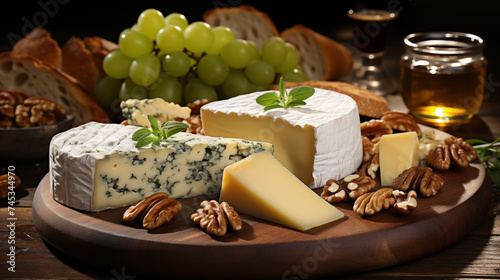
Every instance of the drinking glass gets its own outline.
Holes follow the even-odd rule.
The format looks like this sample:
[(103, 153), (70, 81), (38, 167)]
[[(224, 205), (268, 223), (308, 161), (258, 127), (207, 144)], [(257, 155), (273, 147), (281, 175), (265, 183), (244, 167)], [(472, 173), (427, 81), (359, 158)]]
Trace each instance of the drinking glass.
[(390, 77), (390, 75), (386, 72), (382, 66), (382, 62), (385, 46), (391, 31), (394, 21), (398, 15), (396, 12), (390, 12), (386, 10), (370, 9), (362, 9), (360, 10), (350, 9), (347, 14), (351, 22), (354, 34), (354, 45), (359, 52), (361, 59), (361, 67), (353, 69), (350, 75), (343, 80), (354, 85), (373, 91), (375, 94), (383, 96), (395, 92), (398, 86), (396, 79)]

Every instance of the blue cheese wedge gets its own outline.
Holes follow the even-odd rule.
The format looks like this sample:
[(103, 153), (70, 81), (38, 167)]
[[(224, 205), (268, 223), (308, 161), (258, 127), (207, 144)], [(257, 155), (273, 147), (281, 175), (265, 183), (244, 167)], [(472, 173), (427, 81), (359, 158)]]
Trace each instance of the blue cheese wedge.
[(144, 127), (150, 127), (150, 124), (147, 115), (152, 115), (160, 122), (173, 121), (177, 119), (186, 119), (190, 117), (191, 109), (188, 107), (183, 107), (177, 104), (170, 102), (168, 102), (161, 98), (155, 98), (153, 99), (129, 99), (120, 103), (120, 108), (121, 106), (123, 116), (127, 119), (129, 124)]
[(219, 193), (221, 187), (224, 168), (250, 155), (266, 150), (273, 152), (273, 146), (268, 143), (184, 133), (179, 133), (163, 141), (160, 148), (145, 147), (137, 149), (131, 136), (139, 127), (91, 122), (54, 136), (50, 145), (50, 170), (51, 192), (55, 200), (65, 205), (76, 209), (88, 211), (97, 211), (116, 208), (129, 205), (156, 192), (165, 192), (174, 198), (185, 198)]

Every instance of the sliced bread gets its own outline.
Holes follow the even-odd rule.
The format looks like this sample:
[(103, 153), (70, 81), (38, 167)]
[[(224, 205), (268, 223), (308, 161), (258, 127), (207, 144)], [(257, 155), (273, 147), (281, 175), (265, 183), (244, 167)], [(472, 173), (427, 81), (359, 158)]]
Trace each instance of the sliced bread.
[(61, 105), (70, 114), (74, 115), (75, 119), (74, 125), (79, 125), (90, 121), (109, 122), (109, 118), (100, 106), (96, 102), (93, 98), (89, 96), (82, 86), (77, 80), (61, 71), (55, 67), (31, 56), (26, 56), (16, 55), (9, 52), (0, 53), (0, 88), (23, 91), (27, 96), (36, 96), (48, 98)]
[(38, 27), (34, 29), (23, 38), (18, 41), (13, 47), (12, 54), (19, 55), (27, 55), (35, 57), (47, 64), (51, 65), (59, 69), (61, 68), (62, 64), (62, 52), (56, 40), (52, 38), (50, 33), (41, 27)]

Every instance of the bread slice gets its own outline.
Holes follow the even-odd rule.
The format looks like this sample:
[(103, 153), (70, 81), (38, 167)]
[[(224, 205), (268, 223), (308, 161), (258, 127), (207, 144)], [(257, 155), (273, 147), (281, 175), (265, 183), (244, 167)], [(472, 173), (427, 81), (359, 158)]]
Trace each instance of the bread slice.
[(357, 104), (360, 115), (373, 118), (380, 118), (385, 112), (389, 111), (388, 102), (382, 97), (372, 92), (372, 91), (355, 86), (348, 83), (336, 81), (312, 80), (300, 83), (290, 82), (284, 82), (285, 88), (291, 88), (299, 86), (307, 86), (329, 90), (350, 96)]
[(66, 73), (75, 78), (86, 88), (88, 93), (93, 93), (97, 82), (98, 70), (94, 62), (92, 53), (86, 48), (84, 41), (79, 38), (72, 36), (65, 44), (62, 49), (62, 70)]
[(225, 26), (231, 29), (236, 38), (253, 41), (258, 47), (260, 49), (267, 39), (274, 36), (279, 36), (279, 33), (274, 23), (266, 13), (262, 12), (251, 6), (247, 5), (240, 5), (242, 6), (227, 8), (216, 8), (206, 11), (203, 15), (203, 20), (212, 26)]
[(55, 67), (31, 56), (26, 56), (16, 55), (9, 52), (0, 53), (0, 88), (23, 91), (27, 96), (36, 96), (48, 98), (59, 104), (70, 114), (74, 115), (75, 119), (74, 125), (79, 125), (90, 121), (109, 122), (109, 118), (100, 106), (96, 102), (93, 98), (88, 95), (82, 86), (72, 77), (66, 74)]
[(51, 34), (41, 27), (37, 27), (27, 34), (24, 38), (20, 40), (14, 45), (12, 50), (12, 54), (19, 55), (28, 55), (37, 58), (45, 63), (53, 66), (60, 69), (62, 65), (62, 52), (57, 42), (53, 38), (52, 40)]
[(296, 46), (301, 56), (301, 64), (307, 77), (311, 80), (335, 80), (342, 76), (347, 75), (352, 70), (353, 64), (352, 52), (347, 48), (334, 40), (319, 33), (305, 26), (298, 24), (287, 29), (281, 32), (281, 37), (286, 41)]

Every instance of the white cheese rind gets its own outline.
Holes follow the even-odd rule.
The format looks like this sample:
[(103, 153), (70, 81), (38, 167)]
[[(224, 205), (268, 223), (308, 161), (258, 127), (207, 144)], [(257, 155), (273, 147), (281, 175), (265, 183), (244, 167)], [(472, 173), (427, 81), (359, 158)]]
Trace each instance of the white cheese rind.
[[(315, 143), (314, 147), (316, 151), (314, 158), (312, 176), (314, 183), (304, 182), (313, 188), (324, 186), (329, 179), (340, 179), (356, 171), (362, 161), (362, 146), (359, 114), (356, 102), (351, 97), (335, 92), (316, 88), (313, 96), (306, 100), (307, 105), (283, 109), (264, 111), (264, 107), (256, 103), (256, 98), (267, 91), (242, 95), (226, 100), (212, 102), (203, 106), (201, 112), (202, 119), (206, 125), (204, 116), (209, 114), (226, 114), (230, 117), (239, 116), (249, 116), (254, 119), (265, 118), (280, 119), (292, 125), (304, 128), (311, 126), (314, 130)], [(274, 127), (264, 127), (255, 135), (242, 137), (256, 141), (266, 141), (274, 144), (277, 152), (279, 148), (272, 140), (276, 137), (284, 137), (279, 124)], [(287, 151), (287, 155), (276, 153), (276, 157), (288, 168), (287, 164), (283, 162), (282, 157), (293, 158), (298, 151)], [(225, 137), (229, 137), (230, 133), (234, 133), (232, 137), (241, 137), (234, 127), (227, 129)], [(224, 124), (216, 124), (224, 130)], [(211, 136), (207, 127), (204, 131)], [(241, 130), (245, 130), (244, 125)]]
[(138, 127), (115, 124), (105, 124), (92, 122), (58, 134), (52, 139), (50, 147), (50, 170), (51, 192), (55, 200), (63, 204), (80, 210), (97, 211), (129, 205), (158, 191), (167, 192), (172, 198), (183, 198), (218, 193), (222, 184), (223, 169), (236, 161), (263, 150), (273, 150), (272, 144), (237, 139), (221, 138), (185, 133), (179, 133), (162, 142), (162, 147), (155, 149), (149, 147), (137, 149), (131, 136)]

